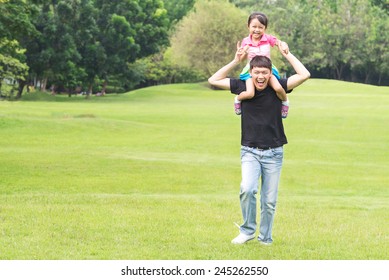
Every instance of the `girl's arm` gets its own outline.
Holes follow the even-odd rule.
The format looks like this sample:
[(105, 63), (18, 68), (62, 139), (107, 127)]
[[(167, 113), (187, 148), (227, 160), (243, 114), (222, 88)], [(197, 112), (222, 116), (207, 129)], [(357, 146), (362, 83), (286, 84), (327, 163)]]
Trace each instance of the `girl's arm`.
[(280, 40), (276, 37), (272, 35), (268, 34), (265, 34), (266, 37), (268, 41), (273, 48), (275, 46), (280, 47), (281, 45), (281, 48), (286, 55), (289, 51), (289, 48), (287, 44), (284, 42)]
[(254, 82), (253, 84), (252, 78), (250, 78), (246, 80), (246, 91), (241, 92), (237, 97), (238, 100), (240, 101), (253, 98), (255, 93)]
[(286, 93), (284, 89), (281, 85), (277, 78), (273, 75), (272, 75), (269, 81), (269, 85), (275, 90), (278, 97), (281, 101), (287, 101), (288, 99)]

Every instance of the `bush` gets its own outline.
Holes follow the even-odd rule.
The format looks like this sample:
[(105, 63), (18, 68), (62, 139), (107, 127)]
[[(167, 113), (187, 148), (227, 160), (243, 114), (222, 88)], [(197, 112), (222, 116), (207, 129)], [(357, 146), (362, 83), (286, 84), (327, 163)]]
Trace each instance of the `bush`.
[(170, 54), (171, 50), (167, 49), (165, 52), (161, 52), (146, 58), (139, 60), (134, 64), (133, 68), (140, 71), (139, 73), (143, 78), (137, 86), (138, 88), (143, 87), (159, 85), (164, 84), (185, 83), (189, 83), (203, 81), (205, 80), (207, 76), (201, 70), (195, 69), (192, 67), (176, 65), (170, 58)]

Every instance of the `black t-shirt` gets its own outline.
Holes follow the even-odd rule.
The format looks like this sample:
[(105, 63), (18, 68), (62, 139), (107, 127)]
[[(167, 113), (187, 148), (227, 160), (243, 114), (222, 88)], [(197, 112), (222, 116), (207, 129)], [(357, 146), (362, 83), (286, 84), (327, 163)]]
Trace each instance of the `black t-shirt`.
[[(282, 104), (280, 99), (278, 98), (274, 89), (269, 86), (261, 91), (255, 90), (255, 96), (251, 99), (241, 101), (241, 108), (242, 112), (241, 117), (241, 145), (251, 147), (260, 148), (262, 149), (278, 147), (288, 143), (284, 130), (281, 114), (281, 108)], [(246, 82), (239, 79), (230, 79), (230, 89), (232, 94), (238, 94), (246, 90)], [(279, 81), (286, 92), (287, 88), (287, 79), (282, 79)]]

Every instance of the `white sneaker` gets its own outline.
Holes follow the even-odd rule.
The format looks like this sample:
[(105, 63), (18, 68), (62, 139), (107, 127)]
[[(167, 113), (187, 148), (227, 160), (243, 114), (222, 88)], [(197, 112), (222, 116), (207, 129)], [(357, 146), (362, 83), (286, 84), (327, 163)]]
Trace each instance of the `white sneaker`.
[(271, 246), (272, 244), (273, 243), (265, 242), (263, 241), (258, 239), (259, 243), (262, 245), (267, 246)]
[(247, 234), (240, 233), (237, 237), (232, 240), (231, 243), (236, 244), (243, 244), (255, 238), (255, 234), (249, 235), (245, 235)]

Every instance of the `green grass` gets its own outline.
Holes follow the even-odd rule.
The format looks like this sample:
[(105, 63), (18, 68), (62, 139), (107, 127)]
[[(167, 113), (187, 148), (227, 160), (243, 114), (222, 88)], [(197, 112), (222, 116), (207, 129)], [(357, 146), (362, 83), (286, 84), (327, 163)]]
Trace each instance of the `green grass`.
[(33, 93), (16, 102), (0, 101), (0, 259), (184, 259), (220, 260), (229, 259), (334, 259), (388, 259), (389, 244), (389, 88), (333, 81), (311, 79), (292, 93), (290, 114), (284, 123), (289, 142), (285, 147), (285, 157), (273, 236), (276, 242), (270, 247), (264, 247), (254, 241), (242, 246), (231, 245), (230, 241), (239, 233), (233, 222), (241, 222), (238, 194), (240, 179), (240, 120), (233, 112), (233, 96), (224, 91), (213, 91), (201, 84), (170, 85), (146, 88), (125, 94), (91, 98), (87, 100), (83, 97), (51, 96)]

